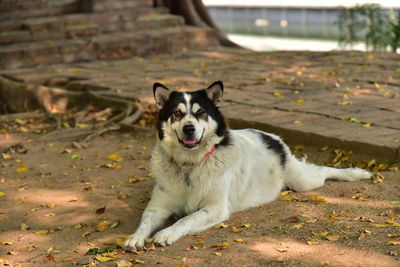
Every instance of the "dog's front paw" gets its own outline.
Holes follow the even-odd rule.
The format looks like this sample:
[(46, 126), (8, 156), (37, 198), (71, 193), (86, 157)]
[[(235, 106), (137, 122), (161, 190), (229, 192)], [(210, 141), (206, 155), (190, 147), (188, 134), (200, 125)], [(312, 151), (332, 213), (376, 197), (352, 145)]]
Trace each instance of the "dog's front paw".
[(141, 236), (136, 234), (132, 234), (132, 235), (128, 237), (125, 241), (123, 245), (124, 249), (129, 250), (140, 250), (144, 248), (145, 238)]
[(164, 229), (155, 234), (154, 239), (154, 243), (160, 246), (164, 247), (165, 246), (170, 245), (173, 243), (183, 235), (173, 227), (169, 227), (169, 228)]

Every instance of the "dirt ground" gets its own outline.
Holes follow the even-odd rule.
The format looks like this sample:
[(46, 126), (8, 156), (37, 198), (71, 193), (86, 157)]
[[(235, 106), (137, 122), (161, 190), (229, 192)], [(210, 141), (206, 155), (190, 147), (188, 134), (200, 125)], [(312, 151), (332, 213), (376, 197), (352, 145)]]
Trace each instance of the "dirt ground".
[[(101, 266), (130, 266), (137, 263), (146, 266), (318, 266), (400, 266), (400, 173), (396, 171), (381, 171), (385, 181), (375, 184), (370, 180), (350, 183), (330, 181), (322, 188), (309, 192), (284, 192), (279, 199), (266, 205), (233, 214), (229, 220), (196, 236), (186, 236), (171, 246), (163, 248), (155, 247), (148, 243), (146, 252), (125, 252), (116, 246), (123, 238), (132, 233), (138, 225), (143, 210), (148, 202), (153, 184), (148, 164), (155, 138), (153, 129), (139, 133), (111, 133), (91, 140), (86, 147), (75, 148), (70, 141), (38, 141), (39, 136), (31, 133), (3, 133), (0, 140), (0, 153), (13, 144), (21, 142), (26, 149), (3, 154), (0, 170), (0, 261), (6, 266), (72, 266), (76, 265)], [(307, 153), (309, 161), (323, 164), (332, 159), (333, 147), (328, 149), (293, 147), (300, 153)], [(111, 252), (94, 255), (85, 255), (89, 249), (111, 247)], [(358, 161), (363, 157), (353, 154), (350, 160)]]

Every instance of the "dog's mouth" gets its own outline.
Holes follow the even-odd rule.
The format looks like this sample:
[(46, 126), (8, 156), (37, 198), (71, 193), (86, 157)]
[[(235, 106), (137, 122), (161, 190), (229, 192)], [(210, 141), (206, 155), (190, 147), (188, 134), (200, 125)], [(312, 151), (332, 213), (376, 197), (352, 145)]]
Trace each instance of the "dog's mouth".
[(177, 133), (176, 133), (179, 143), (181, 143), (185, 148), (192, 149), (198, 146), (201, 142), (204, 134), (204, 129), (203, 132), (200, 138), (201, 139), (189, 139), (191, 138), (184, 139), (180, 139)]

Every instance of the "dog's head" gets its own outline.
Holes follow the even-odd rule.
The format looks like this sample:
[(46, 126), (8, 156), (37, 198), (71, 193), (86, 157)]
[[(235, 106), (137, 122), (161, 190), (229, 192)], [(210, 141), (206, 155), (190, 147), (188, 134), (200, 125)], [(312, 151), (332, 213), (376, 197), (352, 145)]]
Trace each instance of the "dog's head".
[(192, 151), (201, 148), (205, 148), (212, 143), (216, 144), (222, 140), (226, 133), (226, 124), (218, 108), (223, 92), (223, 84), (220, 80), (212, 84), (206, 89), (190, 92), (183, 92), (171, 91), (165, 86), (159, 83), (155, 83), (153, 87), (154, 96), (157, 106), (160, 110), (159, 119), (157, 125), (159, 141), (181, 148), (185, 151)]

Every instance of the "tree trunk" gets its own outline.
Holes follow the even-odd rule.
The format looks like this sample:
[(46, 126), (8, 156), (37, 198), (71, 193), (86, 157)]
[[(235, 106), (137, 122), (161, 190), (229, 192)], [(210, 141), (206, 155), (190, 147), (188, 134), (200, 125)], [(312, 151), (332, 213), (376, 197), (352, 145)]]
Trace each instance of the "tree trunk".
[(179, 15), (183, 17), (187, 25), (191, 25), (201, 27), (209, 27), (215, 30), (219, 42), (222, 46), (229, 47), (234, 47), (239, 48), (240, 46), (228, 39), (225, 33), (221, 31), (210, 16), (206, 8), (201, 0), (154, 0), (154, 6), (164, 6), (168, 8), (171, 14)]

